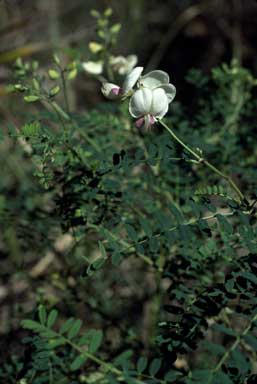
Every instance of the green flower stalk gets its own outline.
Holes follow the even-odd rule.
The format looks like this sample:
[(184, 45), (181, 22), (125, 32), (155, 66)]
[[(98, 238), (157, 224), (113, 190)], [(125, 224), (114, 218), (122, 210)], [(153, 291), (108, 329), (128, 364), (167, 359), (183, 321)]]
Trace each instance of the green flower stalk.
[[(103, 94), (108, 98), (112, 100), (121, 99), (130, 97), (129, 107), (129, 111), (132, 117), (136, 118), (136, 126), (139, 128), (143, 127), (147, 130), (158, 121), (161, 124), (176, 142), (192, 155), (196, 161), (205, 165), (213, 172), (222, 178), (226, 180), (237, 196), (239, 203), (247, 203), (245, 196), (231, 178), (231, 177), (221, 171), (200, 155), (188, 145), (183, 142), (174, 132), (174, 131), (165, 124), (162, 119), (168, 111), (169, 105), (175, 97), (176, 93), (176, 89), (174, 85), (169, 82), (169, 75), (163, 71), (159, 70), (155, 70), (143, 76), (141, 75), (143, 71), (143, 67), (135, 67), (125, 78), (122, 87), (107, 82), (103, 84), (102, 89)], [(137, 87), (136, 91), (133, 87)]]

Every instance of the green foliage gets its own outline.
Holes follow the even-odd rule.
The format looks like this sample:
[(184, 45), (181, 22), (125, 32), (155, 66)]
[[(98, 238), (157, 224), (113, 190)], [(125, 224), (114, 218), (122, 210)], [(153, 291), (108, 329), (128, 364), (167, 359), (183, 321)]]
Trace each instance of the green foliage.
[[(1, 137), (0, 160), (7, 159), (3, 164), (0, 188), (0, 224), (3, 231), (1, 250), (7, 261), (3, 273), (11, 274), (15, 265), (21, 275), (31, 266), (51, 256), (54, 260), (47, 271), (44, 285), (34, 270), (27, 274), (35, 290), (34, 297), (39, 304), (38, 311), (24, 310), (22, 324), (27, 333), (23, 345), (24, 355), (9, 357), (0, 371), (0, 377), (4, 382), (49, 383), (171, 383), (253, 383), (255, 378), (257, 307), (256, 294), (257, 282), (256, 205), (255, 182), (257, 174), (254, 123), (256, 104), (251, 91), (256, 82), (250, 73), (235, 62), (214, 69), (210, 77), (204, 77), (196, 71), (190, 73), (187, 80), (198, 85), (199, 102), (186, 109), (176, 102), (167, 121), (184, 140), (232, 178), (244, 192), (246, 200), (239, 202), (229, 181), (210, 172), (202, 161), (196, 161), (159, 126), (149, 133), (138, 132), (129, 119), (124, 107), (111, 104), (99, 105), (98, 109), (79, 114), (70, 113), (68, 99), (65, 95), (66, 81), (75, 77), (79, 66), (75, 62), (63, 67), (60, 58), (55, 55), (52, 68), (43, 76), (36, 65), (16, 61), (15, 90), (22, 93), (24, 100), (39, 108), (38, 113), (18, 129), (11, 124)], [(98, 37), (105, 40), (101, 31), (106, 30), (110, 14), (108, 10), (103, 15), (93, 12), (98, 24)], [(57, 242), (65, 235), (71, 240), (67, 246)], [(112, 33), (116, 36), (118, 27), (112, 27)], [(64, 90), (64, 100), (58, 99)], [(133, 294), (128, 294), (127, 285)]]

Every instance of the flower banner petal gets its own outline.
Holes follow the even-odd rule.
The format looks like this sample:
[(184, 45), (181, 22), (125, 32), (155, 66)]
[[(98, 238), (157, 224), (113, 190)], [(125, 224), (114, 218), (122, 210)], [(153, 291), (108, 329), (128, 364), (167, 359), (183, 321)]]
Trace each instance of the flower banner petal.
[(129, 111), (132, 116), (137, 118), (138, 117), (142, 116), (150, 111), (152, 103), (152, 91), (146, 88), (144, 88), (136, 91), (132, 97), (131, 97), (129, 105)]
[(153, 116), (161, 118), (167, 113), (168, 109), (168, 103), (169, 105), (168, 98), (165, 92), (162, 88), (157, 88), (152, 91), (152, 102), (150, 112)]
[(138, 80), (143, 70), (143, 67), (136, 67), (127, 75), (124, 81), (122, 88), (124, 94), (128, 93), (134, 86)]
[(159, 70), (156, 70), (152, 71), (147, 74), (140, 79), (140, 85), (141, 85), (148, 88), (153, 89), (162, 85), (168, 84), (169, 82), (169, 76), (166, 72)]
[(94, 75), (100, 75), (103, 71), (103, 62), (101, 61), (95, 62), (93, 61), (83, 62), (82, 65), (83, 69), (89, 74)]
[(168, 85), (162, 85), (160, 88), (164, 90), (168, 99), (169, 103), (172, 102), (176, 95), (176, 90), (175, 86), (171, 84), (166, 84)]

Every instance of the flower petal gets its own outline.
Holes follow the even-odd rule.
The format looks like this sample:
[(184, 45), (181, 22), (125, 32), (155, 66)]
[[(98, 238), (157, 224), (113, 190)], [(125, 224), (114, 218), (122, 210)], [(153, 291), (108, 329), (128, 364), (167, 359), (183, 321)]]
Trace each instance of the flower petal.
[(144, 127), (146, 131), (149, 131), (152, 125), (154, 124), (156, 120), (152, 115), (148, 114), (146, 116), (145, 114), (144, 121)]
[(132, 55), (128, 55), (126, 59), (127, 61), (127, 63), (131, 69), (131, 71), (133, 67), (134, 68), (137, 63), (138, 59), (136, 55), (130, 54)]
[(168, 103), (169, 105), (168, 98), (165, 92), (162, 88), (157, 88), (153, 90), (152, 91), (152, 100), (150, 112), (154, 117), (158, 117), (161, 118), (167, 113), (168, 109)]
[(130, 55), (126, 57), (119, 55), (121, 56), (111, 56), (110, 59), (110, 66), (111, 64), (113, 70), (119, 74), (121, 75), (125, 75), (131, 72), (132, 70), (135, 66), (138, 60), (136, 55)]
[(141, 128), (145, 121), (145, 118), (143, 117), (141, 117), (137, 120), (136, 120), (135, 124), (137, 128)]
[(120, 55), (118, 56), (110, 56), (110, 65), (124, 65), (124, 64), (126, 61), (125, 57)]
[(109, 99), (112, 100), (118, 99), (120, 97), (121, 89), (118, 85), (111, 83), (106, 82), (102, 84), (102, 86), (101, 90), (104, 96)]
[(138, 80), (143, 70), (143, 67), (135, 67), (126, 77), (123, 84), (122, 89), (124, 94), (128, 93), (134, 86)]
[(82, 65), (83, 69), (89, 74), (94, 75), (100, 75), (103, 71), (103, 62), (101, 61), (95, 62), (93, 61), (83, 62)]
[(126, 58), (124, 56), (118, 55), (120, 56), (110, 56), (110, 60), (109, 62), (111, 66), (114, 71), (120, 73), (120, 69), (125, 67), (126, 65)]
[(140, 85), (141, 85), (148, 88), (153, 89), (162, 85), (168, 84), (169, 82), (169, 76), (166, 72), (159, 70), (156, 70), (152, 71), (147, 74), (140, 79)]
[(168, 99), (169, 104), (171, 102), (172, 102), (175, 97), (176, 93), (176, 89), (174, 85), (170, 84), (166, 84), (168, 85), (162, 85), (160, 88), (164, 90)]
[[(152, 102), (152, 91), (146, 88), (144, 88), (136, 91), (133, 95), (130, 100), (129, 107), (129, 111), (132, 116), (136, 118), (141, 116), (150, 112), (150, 110)], [(164, 91), (163, 92), (165, 95)]]

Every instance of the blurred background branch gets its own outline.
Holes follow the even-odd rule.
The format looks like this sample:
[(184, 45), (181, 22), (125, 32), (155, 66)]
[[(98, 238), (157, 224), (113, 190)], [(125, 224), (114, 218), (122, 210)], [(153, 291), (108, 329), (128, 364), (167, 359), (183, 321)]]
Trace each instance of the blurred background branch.
[[(102, 11), (107, 7), (113, 7), (113, 18), (122, 24), (122, 29), (114, 54), (137, 54), (139, 58), (139, 63), (150, 69), (158, 67), (172, 74), (180, 93), (180, 97), (191, 98), (190, 91), (184, 81), (184, 76), (188, 69), (193, 66), (207, 72), (214, 66), (223, 61), (229, 61), (235, 57), (254, 72), (257, 65), (257, 48), (255, 43), (257, 38), (257, 29), (254, 21), (257, 15), (257, 3), (252, 0), (243, 3), (239, 0), (231, 0), (227, 1), (219, 0), (198, 1), (188, 0), (172, 0), (160, 2), (156, 0), (125, 0), (121, 1), (115, 0), (106, 1), (102, 0), (74, 0), (73, 2), (56, 0), (39, 1), (23, 0), (6, 0), (0, 2), (0, 96), (6, 95), (10, 64), (18, 57), (39, 58), (42, 63), (49, 63), (48, 59), (50, 52), (62, 48), (69, 57), (79, 56), (86, 61), (89, 57), (88, 44), (95, 35), (94, 21), (90, 14), (91, 9), (97, 9)], [(76, 101), (80, 106), (80, 97), (87, 98), (85, 90), (90, 90), (90, 103), (99, 101), (98, 91), (93, 92), (92, 81), (85, 77), (77, 84), (79, 96)]]

